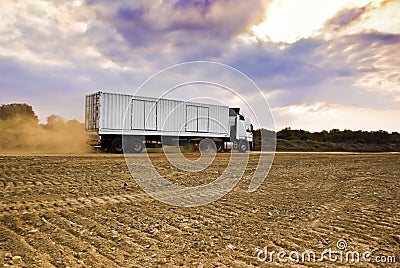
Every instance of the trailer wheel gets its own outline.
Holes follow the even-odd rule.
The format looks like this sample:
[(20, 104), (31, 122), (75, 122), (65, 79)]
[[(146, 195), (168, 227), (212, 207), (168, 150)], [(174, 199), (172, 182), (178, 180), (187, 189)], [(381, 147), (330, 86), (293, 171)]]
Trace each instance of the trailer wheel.
[(134, 139), (130, 144), (132, 150), (130, 150), (134, 153), (140, 153), (142, 152), (144, 148), (144, 144), (143, 141), (142, 141), (138, 139)]
[(199, 149), (201, 153), (211, 153), (217, 151), (217, 148), (215, 142), (211, 139), (208, 138), (201, 140), (199, 145)]
[(119, 154), (123, 153), (123, 149), (122, 140), (121, 138), (114, 138), (111, 143), (110, 146), (110, 150), (112, 153), (116, 153)]
[(238, 151), (241, 153), (243, 153), (247, 151), (249, 147), (249, 145), (247, 141), (239, 141), (238, 147)]

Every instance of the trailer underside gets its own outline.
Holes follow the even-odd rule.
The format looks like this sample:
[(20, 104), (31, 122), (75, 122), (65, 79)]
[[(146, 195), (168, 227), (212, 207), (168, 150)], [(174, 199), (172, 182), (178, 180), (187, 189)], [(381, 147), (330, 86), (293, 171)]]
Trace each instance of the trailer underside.
[(160, 148), (163, 146), (169, 146), (184, 147), (186, 152), (193, 152), (199, 150), (202, 152), (206, 152), (214, 151), (218, 152), (229, 151), (233, 149), (237, 149), (241, 152), (253, 149), (253, 143), (243, 140), (233, 140), (229, 137), (190, 136), (154, 135), (128, 135), (108, 134), (97, 136), (91, 133), (87, 142), (88, 145), (99, 148), (106, 152), (115, 153), (121, 153), (125, 152), (134, 153), (140, 153), (145, 148)]

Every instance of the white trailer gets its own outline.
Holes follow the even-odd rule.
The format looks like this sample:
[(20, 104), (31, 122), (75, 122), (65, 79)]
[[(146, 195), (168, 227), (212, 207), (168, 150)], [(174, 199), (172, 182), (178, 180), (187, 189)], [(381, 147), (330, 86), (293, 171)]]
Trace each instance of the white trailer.
[(165, 145), (187, 146), (194, 149), (200, 146), (200, 150), (206, 152), (213, 149), (220, 151), (234, 149), (244, 152), (253, 148), (252, 126), (250, 121), (239, 114), (240, 108), (229, 108), (228, 106), (149, 97), (101, 92), (86, 95), (85, 122), (86, 133), (89, 137), (88, 144), (101, 147), (109, 152), (122, 153), (123, 149), (127, 150), (127, 145), (122, 143), (122, 137), (129, 139), (129, 151), (139, 153), (146, 147), (158, 147)]

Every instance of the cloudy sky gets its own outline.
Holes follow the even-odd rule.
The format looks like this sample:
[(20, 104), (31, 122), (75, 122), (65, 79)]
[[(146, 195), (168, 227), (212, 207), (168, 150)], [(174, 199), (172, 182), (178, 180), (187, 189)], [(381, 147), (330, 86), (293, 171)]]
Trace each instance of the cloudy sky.
[[(212, 61), (229, 65), (249, 76), (259, 87), (271, 106), (277, 130), (287, 126), (314, 131), (331, 128), (400, 131), (400, 0), (277, 0), (271, 1), (243, 0), (99, 1), (92, 0), (82, 1), (38, 1), (0, 0), (0, 103), (25, 102), (33, 106), (43, 123), (49, 114), (58, 114), (67, 119), (84, 120), (84, 94), (100, 91), (132, 93), (151, 75), (171, 65), (189, 61)], [(240, 91), (244, 98), (256, 98), (256, 92), (251, 89)], [(217, 95), (223, 102), (229, 104), (233, 100), (227, 95)], [(216, 90), (202, 90), (209, 95), (215, 94)], [(154, 96), (153, 89), (148, 89), (145, 95)]]

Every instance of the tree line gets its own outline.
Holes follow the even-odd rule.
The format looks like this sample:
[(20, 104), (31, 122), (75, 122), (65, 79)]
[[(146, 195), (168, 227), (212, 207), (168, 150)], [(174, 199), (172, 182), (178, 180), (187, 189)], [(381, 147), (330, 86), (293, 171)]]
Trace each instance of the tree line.
[(290, 140), (309, 140), (321, 142), (346, 143), (374, 144), (383, 144), (396, 143), (400, 141), (400, 135), (398, 132), (394, 132), (390, 133), (386, 131), (382, 130), (374, 131), (367, 131), (359, 130), (355, 131), (346, 129), (345, 130), (333, 129), (329, 131), (324, 130), (320, 132), (311, 132), (303, 130), (292, 130), (289, 126), (277, 132), (276, 135), (277, 139)]
[(400, 134), (397, 132), (390, 133), (384, 130), (372, 131), (367, 131), (359, 130), (355, 131), (346, 129), (345, 130), (333, 129), (329, 131), (324, 130), (319, 132), (312, 132), (300, 129), (293, 129), (287, 127), (277, 132), (265, 129), (258, 129), (253, 131), (254, 141), (257, 149), (261, 148), (261, 139), (266, 148), (271, 149), (276, 142), (277, 150), (300, 151), (353, 151), (368, 152), (391, 151), (400, 151)]

